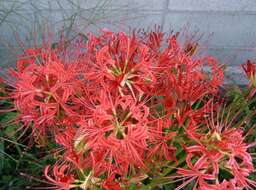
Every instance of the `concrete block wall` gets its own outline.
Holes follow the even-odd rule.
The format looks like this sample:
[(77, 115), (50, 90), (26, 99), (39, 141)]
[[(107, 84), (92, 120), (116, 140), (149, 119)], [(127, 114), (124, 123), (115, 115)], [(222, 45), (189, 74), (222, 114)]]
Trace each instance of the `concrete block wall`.
[(13, 62), (6, 58), (8, 50), (2, 41), (8, 41), (12, 46), (16, 47), (17, 41), (12, 32), (14, 26), (18, 29), (18, 33), (21, 39), (29, 41), (29, 32), (37, 30), (42, 24), (46, 22), (51, 25), (52, 29), (55, 33), (64, 23), (67, 25), (72, 24), (73, 19), (75, 21), (72, 26), (77, 30), (82, 32), (95, 31), (101, 27), (105, 27), (115, 31), (122, 30), (128, 31), (131, 28), (152, 28), (159, 24), (165, 32), (171, 30), (178, 31), (185, 28), (190, 32), (196, 31), (204, 36), (206, 43), (202, 43), (208, 54), (218, 57), (227, 67), (228, 82), (234, 80), (238, 83), (246, 83), (245, 78), (239, 66), (249, 58), (256, 60), (256, 0), (2, 0), (0, 3), (0, 19), (1, 17), (1, 10), (9, 10), (13, 5), (13, 1), (20, 1), (15, 4), (15, 14), (8, 15), (6, 21), (0, 24), (0, 61), (0, 65), (6, 67), (10, 66)]

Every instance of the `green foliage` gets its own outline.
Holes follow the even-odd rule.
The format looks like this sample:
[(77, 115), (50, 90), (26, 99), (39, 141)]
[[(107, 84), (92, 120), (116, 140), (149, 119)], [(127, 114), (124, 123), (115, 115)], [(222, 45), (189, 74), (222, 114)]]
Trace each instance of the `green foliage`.
[(15, 122), (16, 112), (11, 112), (7, 113), (2, 113), (0, 116), (1, 129), (0, 132), (0, 190), (10, 190), (8, 189), (16, 190), (25, 189), (31, 187), (31, 183), (33, 187), (45, 185), (35, 179), (41, 179), (43, 174), (42, 173), (45, 166), (50, 163), (52, 159), (52, 154), (48, 155), (47, 150), (42, 149), (34, 145), (35, 146), (28, 147), (29, 139), (20, 138), (21, 142), (17, 141), (18, 135), (21, 133), (17, 131), (19, 127)]

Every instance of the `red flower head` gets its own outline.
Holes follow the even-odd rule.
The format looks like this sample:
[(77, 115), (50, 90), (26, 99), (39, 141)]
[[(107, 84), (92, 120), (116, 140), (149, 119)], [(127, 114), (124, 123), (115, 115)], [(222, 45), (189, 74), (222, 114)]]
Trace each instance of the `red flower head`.
[(242, 67), (247, 76), (250, 80), (254, 78), (255, 78), (256, 68), (256, 64), (252, 62), (249, 60), (248, 59), (246, 63), (242, 65)]
[(68, 165), (63, 165), (59, 167), (60, 166), (55, 165), (53, 169), (53, 177), (51, 177), (48, 175), (50, 166), (47, 166), (45, 169), (45, 176), (54, 187), (59, 190), (68, 190), (75, 186), (71, 185), (73, 184), (75, 179), (73, 174), (68, 174), (67, 171), (69, 167)]
[[(243, 131), (239, 128), (232, 128), (232, 119), (229, 124), (229, 118), (223, 119), (223, 114), (218, 112), (216, 118), (212, 114), (207, 124), (208, 132), (204, 132), (201, 127), (201, 134), (194, 138), (196, 145), (186, 147), (187, 154), (187, 164), (190, 169), (184, 169), (182, 168), (178, 169), (178, 173), (182, 175), (187, 181), (179, 187), (182, 187), (193, 181), (196, 181), (195, 188), (204, 189), (219, 189), (216, 187), (221, 187), (220, 182), (221, 169), (227, 171), (234, 177), (221, 185), (231, 188), (234, 184), (234, 189), (252, 189), (256, 188), (256, 182), (249, 179), (249, 175), (254, 172), (252, 158), (248, 151), (249, 145), (244, 142)], [(192, 160), (198, 160), (193, 166)]]
[(105, 190), (123, 190), (123, 187), (122, 189), (119, 183), (115, 181), (115, 173), (114, 173), (110, 175), (107, 179), (103, 181), (102, 185)]
[[(66, 190), (75, 187), (79, 187), (83, 189), (94, 187), (110, 190), (120, 190), (130, 184), (141, 185), (143, 179), (157, 175), (154, 171), (152, 176), (145, 173), (151, 169), (155, 171), (160, 171), (162, 166), (167, 167), (169, 162), (176, 161), (176, 147), (184, 146), (187, 154), (186, 162), (187, 168), (180, 168), (177, 172), (186, 181), (178, 189), (182, 188), (191, 182), (195, 181), (195, 189), (229, 187), (255, 187), (248, 177), (253, 170), (252, 159), (248, 153), (248, 146), (244, 141), (242, 131), (238, 129), (231, 129), (227, 127), (215, 127), (216, 123), (206, 123), (205, 118), (209, 111), (208, 107), (223, 81), (223, 72), (217, 60), (209, 56), (201, 58), (195, 56), (197, 45), (187, 43), (184, 48), (176, 35), (171, 35), (165, 43), (163, 32), (151, 32), (141, 36), (134, 32), (129, 35), (122, 32), (114, 33), (104, 30), (98, 37), (89, 33), (87, 41), (81, 40), (76, 40), (63, 46), (59, 45), (28, 49), (18, 57), (17, 70), (10, 70), (14, 78), (11, 97), (18, 112), (19, 120), (27, 129), (31, 127), (35, 136), (46, 135), (52, 137), (62, 150), (59, 154), (64, 165), (53, 167), (53, 175), (49, 175), (49, 165), (45, 169), (45, 176), (56, 188)], [(233, 175), (233, 180), (220, 182), (218, 178), (222, 166)], [(210, 68), (209, 72), (205, 72), (205, 68)]]
[(20, 112), (19, 117), (22, 122), (27, 126), (33, 124), (33, 131), (35, 135), (44, 134), (47, 129), (51, 126), (52, 127), (58, 125), (66, 117), (74, 115), (74, 112), (70, 109), (71, 99), (77, 90), (80, 83), (77, 79), (77, 73), (75, 65), (71, 63), (66, 65), (58, 58), (58, 52), (54, 50), (50, 51), (47, 51), (43, 49), (35, 50), (30, 49), (17, 61), (17, 71), (11, 70), (11, 74), (15, 77), (14, 84), (14, 89), (10, 96), (14, 99), (15, 108)]
[[(88, 66), (89, 71), (85, 73), (85, 77), (92, 79), (94, 82), (98, 81), (102, 85), (112, 90), (118, 89), (119, 92), (122, 96), (127, 95), (132, 95), (135, 99), (143, 93), (146, 89), (150, 89), (153, 85), (155, 81), (154, 75), (151, 69), (154, 57), (148, 57), (149, 48), (138, 39), (135, 34), (129, 36), (121, 32), (122, 33), (112, 34), (111, 38), (106, 38), (106, 43), (102, 45), (102, 41), (95, 40), (95, 38), (89, 38), (88, 45), (90, 49), (94, 49), (94, 51), (89, 51), (87, 56), (90, 60)], [(97, 46), (94, 44), (98, 42)]]
[[(146, 141), (148, 137), (147, 131), (148, 115), (148, 109), (144, 103), (136, 102), (134, 100), (131, 96), (117, 97), (111, 97), (109, 93), (105, 91), (102, 93), (95, 106), (94, 113), (91, 119), (79, 123), (80, 127), (75, 138), (75, 149), (79, 152), (87, 152), (87, 156), (92, 156), (94, 161), (100, 163), (91, 163), (91, 167), (95, 167), (94, 171), (105, 162), (109, 164), (109, 168), (105, 168), (105, 171), (109, 172), (113, 167), (112, 163), (115, 163), (113, 168), (119, 168), (124, 176), (125, 175), (129, 165), (140, 167), (144, 167), (143, 158), (144, 160), (144, 154), (147, 147)], [(100, 172), (104, 172), (103, 167)], [(99, 155), (101, 159), (97, 159)]]
[(250, 96), (252, 97), (254, 96), (256, 92), (256, 87), (255, 89), (256, 85), (256, 64), (252, 62), (249, 60), (248, 59), (246, 63), (242, 65), (242, 67), (247, 76), (248, 80), (249, 78), (250, 84), (249, 82), (249, 87), (253, 87), (252, 92), (251, 90)]

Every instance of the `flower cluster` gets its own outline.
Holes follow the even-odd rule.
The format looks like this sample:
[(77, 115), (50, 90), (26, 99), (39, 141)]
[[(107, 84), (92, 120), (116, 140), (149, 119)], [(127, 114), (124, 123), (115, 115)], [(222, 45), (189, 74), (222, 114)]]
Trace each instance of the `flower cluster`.
[[(202, 129), (198, 132), (196, 137), (194, 136), (190, 138), (194, 138), (195, 144), (186, 147), (187, 156), (186, 157), (186, 162), (188, 169), (180, 168), (178, 169), (177, 173), (181, 175), (179, 178), (186, 180), (177, 190), (182, 188), (192, 181), (196, 182), (195, 188), (196, 186), (200, 190), (211, 190), (230, 189), (234, 190), (243, 189), (254, 189), (256, 186), (256, 182), (248, 178), (250, 174), (254, 172), (252, 158), (248, 151), (251, 145), (245, 143), (242, 129), (238, 128), (232, 128), (232, 122), (226, 123), (227, 119), (224, 120), (224, 112), (220, 119), (220, 115), (218, 112), (218, 116), (208, 119), (207, 126), (208, 130), (206, 134)], [(221, 172), (227, 171), (232, 176), (231, 180), (221, 179)]]
[[(122, 32), (116, 33), (104, 31), (99, 35), (88, 34), (86, 41), (79, 39), (67, 46), (59, 45), (55, 47), (49, 46), (25, 50), (24, 54), (18, 57), (17, 68), (10, 71), (13, 78), (10, 96), (18, 113), (17, 121), (21, 123), (24, 131), (31, 130), (34, 139), (42, 138), (54, 140), (57, 145), (62, 147), (64, 151), (59, 153), (58, 160), (51, 170), (49, 165), (45, 169), (45, 176), (54, 187), (66, 190), (76, 187), (83, 189), (92, 189), (103, 188), (107, 190), (120, 190), (132, 184), (140, 187), (146, 178), (151, 179), (159, 173), (163, 173), (169, 163), (174, 164), (177, 174), (174, 181), (182, 181), (177, 190), (192, 182), (196, 190), (253, 189), (256, 185), (248, 176), (254, 171), (251, 156), (248, 151), (249, 145), (245, 143), (242, 128), (233, 128), (229, 124), (215, 119), (214, 114), (220, 103), (215, 101), (224, 77), (222, 67), (215, 58), (209, 56), (203, 57), (195, 56), (197, 44), (187, 47), (178, 42), (178, 35), (171, 35), (166, 38), (162, 32), (151, 32), (141, 35), (135, 32), (129, 35)], [(178, 164), (182, 164), (178, 156), (181, 152), (185, 153), (185, 168), (178, 168)], [(220, 170), (225, 170), (232, 176), (228, 179), (220, 179)], [(173, 174), (167, 171), (165, 177)], [(249, 74), (253, 69), (247, 68)], [(205, 72), (205, 68), (211, 69)]]

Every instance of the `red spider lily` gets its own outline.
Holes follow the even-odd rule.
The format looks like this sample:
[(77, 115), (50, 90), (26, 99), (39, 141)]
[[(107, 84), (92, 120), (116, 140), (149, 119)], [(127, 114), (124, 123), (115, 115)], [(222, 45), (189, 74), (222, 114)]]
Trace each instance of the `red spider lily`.
[[(130, 37), (123, 33), (119, 33), (117, 34), (113, 34), (109, 42), (105, 45), (101, 46), (101, 42), (99, 42), (99, 49), (92, 55), (90, 51), (88, 57), (93, 60), (90, 61), (95, 61), (95, 63), (91, 64), (91, 68), (89, 68), (89, 72), (90, 76), (94, 78), (94, 80), (101, 80), (102, 85), (107, 86), (111, 89), (119, 88), (118, 89), (121, 95), (131, 95), (135, 98), (139, 95), (146, 89), (153, 85), (155, 81), (154, 75), (150, 69), (150, 65), (152, 64), (152, 61), (147, 55), (149, 48), (138, 40), (135, 35)], [(94, 42), (88, 41), (88, 45), (95, 46), (95, 38), (93, 38)], [(92, 46), (88, 49), (93, 49)]]
[(236, 182), (234, 179), (229, 181), (224, 180), (222, 183), (211, 185), (213, 184), (206, 184), (208, 183), (201, 184), (201, 186), (197, 189), (200, 190), (243, 190), (243, 188), (237, 186)]
[[(94, 157), (94, 161), (102, 162), (102, 160), (108, 160), (112, 163), (112, 159), (116, 163), (116, 167), (120, 166), (123, 170), (123, 174), (127, 173), (127, 169), (130, 164), (142, 167), (144, 167), (143, 158), (144, 151), (147, 146), (146, 142), (147, 136), (147, 124), (148, 108), (141, 103), (136, 103), (133, 98), (128, 96), (115, 98), (106, 96), (107, 93), (103, 93), (98, 106), (96, 106), (94, 116), (93, 115), (94, 120), (83, 121), (79, 123), (80, 129), (78, 130), (75, 142), (75, 149), (79, 152), (85, 152), (90, 151), (90, 155)], [(95, 163), (96, 167), (102, 164), (99, 163)], [(112, 170), (112, 164), (110, 164), (109, 170)], [(101, 154), (102, 159), (97, 158)]]
[[(146, 41), (147, 39), (146, 43), (148, 47), (156, 53), (156, 55), (158, 54), (162, 44), (163, 44), (163, 41), (164, 33), (160, 31), (156, 31), (158, 32), (154, 32), (146, 33)], [(145, 37), (144, 35), (143, 37)]]
[(119, 183), (115, 181), (115, 175), (114, 173), (112, 174), (105, 180), (104, 180), (102, 184), (103, 188), (105, 188), (105, 190), (123, 190), (123, 187), (122, 189)]
[(210, 163), (207, 157), (206, 156), (202, 156), (202, 157), (198, 159), (194, 165), (192, 164), (191, 160), (193, 156), (193, 154), (188, 154), (186, 160), (187, 166), (188, 164), (189, 169), (181, 169), (183, 168), (178, 169), (177, 173), (183, 176), (183, 177), (180, 178), (187, 180), (184, 183), (174, 190), (179, 190), (181, 189), (193, 181), (195, 181), (195, 186), (196, 188), (198, 184), (204, 183), (205, 180), (212, 181), (213, 181), (216, 179), (214, 173), (210, 173), (206, 170), (208, 166)]
[(255, 77), (256, 69), (255, 63), (254, 63), (249, 60), (246, 60), (248, 61), (244, 64), (242, 66), (243, 69), (249, 79), (253, 79)]
[(167, 118), (163, 118), (165, 119), (159, 119), (155, 120), (157, 121), (153, 121), (149, 128), (149, 133), (150, 141), (149, 139), (150, 144), (150, 148), (148, 150), (148, 159), (153, 159), (155, 156), (157, 161), (163, 160), (161, 159), (172, 161), (170, 160), (175, 160), (176, 162), (175, 154), (176, 148), (167, 144), (177, 135), (176, 132), (169, 132), (167, 133), (166, 131), (170, 130), (171, 126), (171, 121)]
[[(167, 44), (164, 43), (164, 34), (160, 32), (146, 33), (142, 38), (135, 32), (129, 35), (122, 32), (114, 33), (105, 30), (98, 36), (88, 34), (88, 41), (80, 40), (76, 43), (72, 43), (67, 47), (59, 47), (55, 48), (47, 47), (27, 49), (24, 55), (19, 56), (16, 70), (10, 71), (15, 78), (11, 95), (14, 100), (15, 107), (18, 111), (19, 120), (27, 127), (31, 127), (35, 135), (47, 135), (54, 138), (56, 144), (62, 147), (60, 155), (63, 166), (53, 166), (53, 177), (48, 176), (49, 166), (45, 170), (45, 177), (59, 189), (68, 189), (72, 187), (87, 188), (91, 185), (100, 186), (106, 189), (122, 189), (131, 183), (139, 184), (137, 178), (153, 167), (172, 161), (178, 162), (175, 156), (177, 143), (185, 147), (187, 155), (186, 163), (188, 168), (179, 168), (178, 172), (186, 182), (176, 189), (182, 188), (192, 181), (196, 182), (195, 189), (227, 186), (249, 187), (254, 185), (247, 177), (253, 171), (252, 160), (247, 151), (248, 147), (243, 140), (242, 132), (237, 129), (232, 130), (228, 128), (214, 127), (215, 123), (207, 123), (206, 116), (210, 113), (209, 104), (213, 102), (212, 97), (218, 93), (218, 87), (223, 83), (223, 72), (217, 61), (211, 57), (205, 57), (199, 58), (195, 56), (195, 47), (188, 45), (182, 46), (175, 35), (171, 35), (168, 39)], [(233, 174), (235, 182), (230, 180), (225, 183), (218, 183), (219, 167), (224, 167)], [(208, 75), (204, 70), (205, 65), (211, 68)], [(237, 135), (238, 141), (232, 139)], [(82, 175), (71, 175), (75, 172)], [(70, 163), (72, 167), (65, 164)]]
[[(47, 127), (55, 125), (66, 116), (74, 115), (69, 105), (70, 97), (74, 95), (76, 88), (80, 83), (77, 79), (77, 75), (75, 67), (72, 64), (68, 65), (63, 65), (59, 59), (57, 59), (57, 55), (54, 56), (54, 52), (47, 53), (42, 50), (37, 52), (30, 51), (29, 58), (18, 60), (17, 71), (12, 70), (11, 73), (15, 78), (15, 90), (11, 93), (11, 97), (15, 99), (14, 103), (16, 108), (20, 113), (20, 120), (26, 124), (24, 125), (30, 125), (32, 122), (34, 126), (33, 129), (34, 133), (39, 134), (44, 134)], [(34, 62), (41, 58), (41, 62), (37, 64)]]
[[(157, 61), (157, 65), (153, 67), (156, 77), (157, 84), (156, 82), (153, 92), (158, 95), (164, 96), (162, 102), (169, 112), (171, 114), (175, 113), (175, 117), (180, 125), (184, 123), (187, 118), (193, 119), (203, 117), (205, 109), (199, 109), (193, 110), (192, 105), (196, 102), (200, 100), (208, 95), (217, 93), (218, 86), (222, 84), (224, 77), (223, 72), (217, 61), (211, 57), (197, 58), (199, 59), (192, 58), (189, 54), (185, 53), (179, 45), (175, 36), (172, 36), (169, 40), (169, 46), (158, 54)], [(210, 77), (202, 71), (205, 65), (205, 61), (212, 70), (212, 76)], [(209, 98), (209, 102), (204, 103), (206, 107), (211, 102)]]
[(255, 86), (256, 84), (256, 64), (252, 62), (249, 60), (248, 59), (246, 63), (242, 65), (242, 67), (244, 71), (247, 76), (247, 77), (250, 81), (249, 87), (251, 87), (252, 85), (253, 89), (251, 93), (250, 92), (250, 97), (253, 97), (256, 92)]
[(76, 130), (72, 127), (66, 127), (64, 131), (63, 132), (61, 131), (56, 132), (55, 137), (55, 142), (60, 145), (61, 145), (67, 149), (68, 150), (73, 150), (73, 142)]
[(53, 178), (48, 175), (49, 171), (49, 166), (46, 167), (44, 173), (45, 173), (45, 177), (57, 188), (55, 189), (62, 190), (68, 190), (75, 186), (71, 185), (74, 183), (74, 175), (72, 174), (68, 174), (66, 173), (69, 166), (67, 165), (63, 165), (59, 167), (60, 166), (55, 165), (53, 169)]
[[(244, 142), (243, 131), (238, 128), (231, 128), (232, 122), (228, 123), (229, 120), (223, 120), (223, 116), (218, 111), (217, 119), (214, 119), (212, 112), (211, 118), (207, 124), (208, 132), (203, 134), (201, 130), (201, 134), (193, 137), (193, 138), (198, 145), (190, 146), (185, 149), (188, 153), (187, 158), (187, 164), (190, 170), (184, 169), (183, 168), (178, 170), (179, 174), (189, 177), (185, 183), (180, 186), (181, 188), (191, 182), (196, 180), (195, 188), (202, 189), (221, 189), (221, 185), (219, 184), (219, 168), (224, 169), (232, 174), (233, 178), (230, 182), (230, 184), (226, 183), (222, 185), (231, 186), (235, 181), (234, 189), (254, 189), (256, 184), (256, 183), (248, 178), (251, 173), (254, 172), (254, 166), (253, 168), (252, 158), (248, 151), (248, 145)], [(211, 183), (209, 183), (208, 179), (205, 180), (195, 176), (195, 175), (199, 175), (198, 171), (209, 172), (211, 173), (206, 173), (212, 175)], [(191, 160), (196, 158), (200, 155), (202, 156), (197, 162), (202, 159), (205, 161), (205, 164), (199, 165), (195, 170)], [(210, 160), (207, 164), (206, 160)]]

